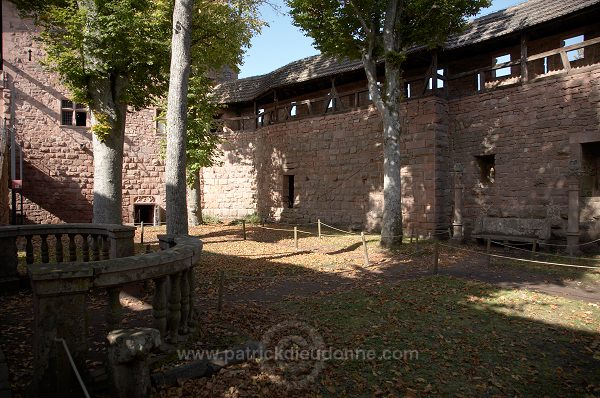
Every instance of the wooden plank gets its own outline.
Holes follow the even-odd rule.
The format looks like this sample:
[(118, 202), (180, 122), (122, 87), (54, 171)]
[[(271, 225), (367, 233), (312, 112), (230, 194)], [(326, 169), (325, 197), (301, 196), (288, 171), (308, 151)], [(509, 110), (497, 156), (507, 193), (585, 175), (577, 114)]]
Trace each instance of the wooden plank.
[(522, 81), (525, 82), (529, 81), (529, 76), (527, 62), (527, 54), (528, 50), (527, 45), (527, 38), (525, 34), (521, 34), (521, 57), (520, 61), (521, 69), (521, 73)]
[(600, 44), (600, 37), (588, 40), (583, 42), (553, 50), (552, 50), (534, 55), (527, 58), (527, 62), (530, 62), (547, 57), (557, 55), (562, 51), (568, 52), (574, 50), (575, 50), (597, 44)]
[(563, 67), (566, 71), (570, 71), (571, 69), (570, 61), (569, 60), (567, 54), (565, 50), (561, 50), (563, 51), (560, 51), (560, 55), (563, 66)]

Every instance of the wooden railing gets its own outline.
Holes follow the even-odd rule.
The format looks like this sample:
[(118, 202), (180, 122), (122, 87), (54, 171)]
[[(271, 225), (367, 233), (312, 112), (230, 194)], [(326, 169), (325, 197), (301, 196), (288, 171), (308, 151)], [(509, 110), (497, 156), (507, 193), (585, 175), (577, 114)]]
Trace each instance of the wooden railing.
[[(424, 75), (405, 79), (404, 83), (415, 86), (408, 100), (434, 95), (452, 97), (467, 94), (474, 94), (510, 84), (524, 83), (532, 80), (533, 73), (529, 73), (530, 64), (545, 58), (560, 57), (563, 72), (569, 72), (572, 68), (572, 64), (569, 60), (568, 53), (572, 51), (600, 44), (600, 38), (595, 38), (576, 44), (567, 46), (537, 54), (528, 56), (526, 42), (523, 38), (521, 45), (521, 57), (517, 60), (449, 75), (438, 74), (437, 56), (433, 56), (431, 65)], [(257, 115), (223, 118), (219, 120), (224, 127), (234, 131), (252, 131), (268, 125), (301, 119), (307, 117), (321, 116), (334, 113), (344, 112), (369, 106), (371, 102), (367, 88), (361, 88), (353, 91), (338, 93), (333, 88), (331, 93), (326, 96), (315, 98), (285, 102), (276, 101)], [(453, 87), (453, 82), (470, 77), (477, 78), (479, 85), (474, 78), (467, 89)], [(494, 71), (509, 67), (521, 70), (517, 75), (512, 69), (510, 75), (499, 77), (494, 76)], [(595, 65), (600, 59), (596, 56), (588, 59)], [(534, 78), (541, 78), (547, 74), (538, 74)]]
[[(133, 256), (133, 240), (135, 228), (117, 225), (60, 224), (11, 227), (0, 227), (0, 261), (10, 259), (12, 264), (17, 263), (17, 244), (21, 238), (26, 241), (27, 270), (33, 291), (34, 305), (34, 388), (56, 390), (58, 381), (68, 380), (71, 369), (67, 363), (56, 359), (55, 338), (64, 339), (77, 363), (83, 366), (88, 353), (87, 342), (88, 295), (93, 290), (104, 289), (107, 293), (106, 323), (109, 331), (121, 328), (122, 312), (119, 296), (123, 287), (132, 283), (153, 280), (155, 288), (153, 303), (153, 327), (159, 330), (162, 338), (174, 343), (178, 341), (180, 334), (188, 333), (192, 310), (194, 284), (193, 267), (198, 261), (203, 243), (197, 238), (186, 236), (159, 236), (161, 251)], [(50, 262), (48, 239), (51, 235), (55, 241), (54, 262)], [(33, 237), (40, 237), (39, 256), (32, 242)], [(68, 254), (64, 251), (65, 243), (68, 248)]]

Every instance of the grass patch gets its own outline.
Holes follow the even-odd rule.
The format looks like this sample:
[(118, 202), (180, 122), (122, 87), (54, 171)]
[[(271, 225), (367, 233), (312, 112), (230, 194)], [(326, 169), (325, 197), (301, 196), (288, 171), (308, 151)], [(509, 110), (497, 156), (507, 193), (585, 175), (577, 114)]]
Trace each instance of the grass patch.
[(395, 395), (399, 393), (411, 395), (432, 394), (447, 396), (597, 396), (600, 392), (600, 308), (596, 305), (524, 291), (500, 289), (491, 285), (444, 277), (431, 277), (403, 282), (395, 286), (355, 289), (339, 294), (282, 304), (278, 307), (299, 315), (313, 325), (324, 337), (326, 344), (336, 349), (355, 348), (374, 350), (379, 354), (386, 350), (418, 350), (418, 360), (330, 361), (322, 376), (321, 393), (325, 396), (371, 396), (375, 394)]

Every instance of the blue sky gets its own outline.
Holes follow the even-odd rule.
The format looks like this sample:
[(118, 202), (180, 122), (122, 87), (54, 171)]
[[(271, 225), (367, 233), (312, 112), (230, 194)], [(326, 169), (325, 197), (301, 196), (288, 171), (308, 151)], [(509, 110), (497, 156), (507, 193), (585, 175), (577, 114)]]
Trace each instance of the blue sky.
[[(280, 12), (275, 11), (272, 7), (264, 5), (261, 9), (262, 17), (271, 25), (263, 29), (261, 35), (254, 37), (252, 41), (252, 46), (247, 52), (244, 58), (244, 63), (241, 67), (240, 78), (264, 74), (295, 60), (317, 54), (317, 50), (313, 48), (311, 39), (306, 37), (299, 29), (292, 25), (291, 19), (287, 13), (284, 0), (273, 0), (272, 4), (279, 6)], [(484, 10), (479, 14), (483, 15), (524, 2), (524, 0), (493, 0), (492, 6)]]

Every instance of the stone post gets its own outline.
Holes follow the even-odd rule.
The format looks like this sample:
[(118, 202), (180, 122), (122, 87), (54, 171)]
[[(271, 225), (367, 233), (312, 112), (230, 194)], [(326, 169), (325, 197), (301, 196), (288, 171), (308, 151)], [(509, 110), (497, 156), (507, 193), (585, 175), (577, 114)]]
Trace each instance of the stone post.
[(454, 206), (453, 221), (452, 225), (453, 229), (453, 233), (452, 240), (461, 242), (464, 240), (463, 229), (463, 194), (462, 175), (464, 168), (462, 164), (458, 163), (454, 165)]
[(19, 282), (17, 270), (17, 262), (18, 264), (16, 238), (13, 236), (0, 237), (0, 287), (3, 292), (9, 291), (18, 288)]
[(568, 217), (567, 240), (567, 249), (570, 255), (575, 255), (579, 253), (579, 247), (580, 227), (579, 223), (580, 219), (579, 214), (579, 202), (580, 190), (579, 186), (581, 173), (580, 165), (578, 160), (571, 160), (569, 165), (568, 176)]
[(79, 371), (83, 371), (85, 367), (85, 357), (87, 353), (87, 319), (86, 296), (91, 286), (91, 279), (93, 275), (93, 269), (87, 264), (79, 264), (73, 265), (61, 264), (59, 265), (37, 265), (33, 267), (28, 267), (33, 293), (34, 313), (34, 339), (33, 343), (34, 359), (34, 374), (32, 382), (32, 389), (35, 396), (65, 396), (75, 394), (80, 394), (81, 390), (69, 362), (64, 360), (66, 354), (62, 345), (56, 344), (55, 337), (64, 339)]
[(122, 226), (118, 228), (113, 228), (109, 233), (108, 238), (110, 242), (110, 257), (111, 259), (123, 257), (134, 256), (134, 245), (135, 227), (126, 226)]
[(139, 328), (135, 329), (112, 330), (107, 336), (108, 344), (108, 358), (113, 390), (111, 396), (122, 398), (142, 398), (150, 395), (150, 373), (149, 369), (148, 356), (151, 351), (161, 345), (160, 334), (158, 330), (149, 328)]

